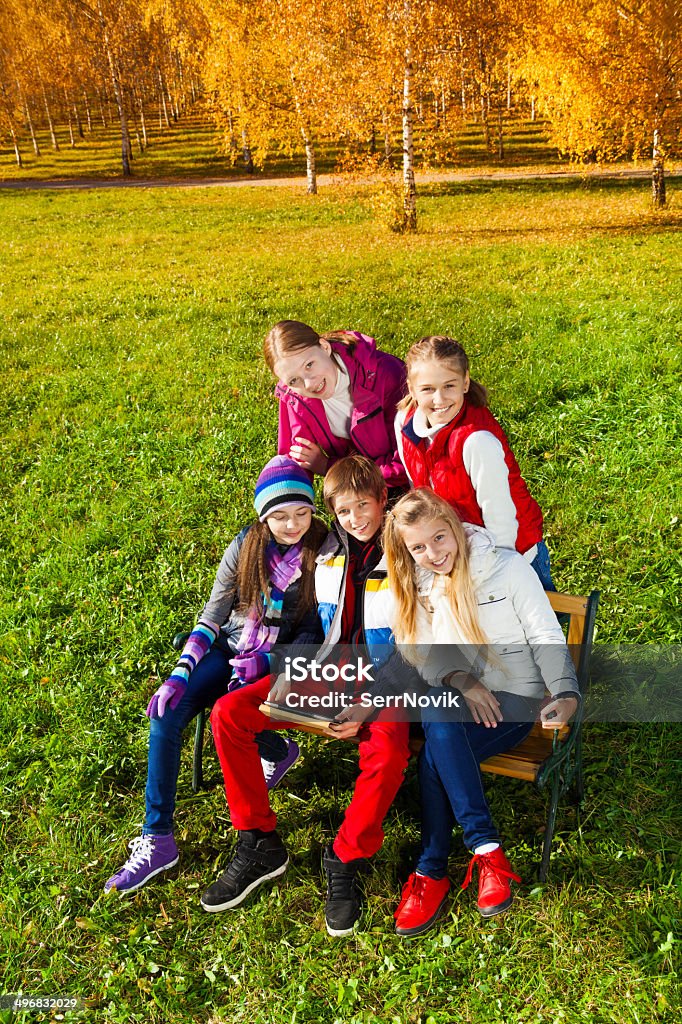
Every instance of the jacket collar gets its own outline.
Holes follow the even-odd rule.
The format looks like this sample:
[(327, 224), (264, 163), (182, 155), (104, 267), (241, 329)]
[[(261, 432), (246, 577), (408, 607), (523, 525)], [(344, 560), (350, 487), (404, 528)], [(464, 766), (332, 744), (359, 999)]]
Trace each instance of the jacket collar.
[[(322, 564), (332, 557), (342, 554), (347, 561), (349, 553), (349, 540), (347, 532), (336, 522), (333, 528), (329, 533), (321, 548), (316, 558), (316, 564)], [(387, 569), (385, 552), (382, 552), (380, 560), (372, 571), (370, 575), (376, 572), (385, 573)]]
[[(453, 429), (460, 424), (467, 414), (468, 403), (465, 397), (462, 408), (450, 422), (444, 425), (434, 436), (431, 447), (441, 446), (445, 446)], [(401, 432), (413, 446), (418, 446), (425, 443), (426, 438), (416, 432), (414, 423), (416, 408), (409, 412), (403, 425)]]

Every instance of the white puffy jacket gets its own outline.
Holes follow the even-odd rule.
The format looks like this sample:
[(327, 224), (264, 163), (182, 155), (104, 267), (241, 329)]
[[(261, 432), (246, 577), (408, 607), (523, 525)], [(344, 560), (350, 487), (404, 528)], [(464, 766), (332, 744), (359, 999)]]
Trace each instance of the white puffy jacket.
[[(433, 610), (431, 615), (420, 605), (417, 622), (417, 645), (425, 661), (417, 667), (423, 677), (433, 685), (454, 669), (470, 664), (488, 688), (518, 693), (528, 698), (543, 699), (546, 688), (553, 696), (566, 692), (578, 692), (576, 673), (560, 626), (537, 576), (526, 559), (515, 551), (496, 547), (493, 536), (484, 528), (465, 524), (470, 554), (470, 568), (477, 598), (480, 624), (494, 650), (493, 657), (481, 662), (478, 649), (464, 644), (442, 588), (442, 578), (427, 570), (417, 569), (417, 583), (420, 596), (428, 598)], [(459, 650), (453, 652), (452, 645), (459, 645)]]

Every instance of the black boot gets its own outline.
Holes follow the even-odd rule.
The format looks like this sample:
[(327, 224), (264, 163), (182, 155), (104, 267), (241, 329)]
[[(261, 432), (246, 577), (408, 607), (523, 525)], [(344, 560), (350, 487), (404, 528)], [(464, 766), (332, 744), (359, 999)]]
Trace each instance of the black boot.
[(233, 858), (226, 870), (215, 883), (210, 886), (201, 898), (201, 905), (207, 912), (218, 912), (239, 906), (256, 887), (283, 874), (288, 866), (288, 855), (277, 832), (264, 833), (257, 830), (240, 832)]
[(330, 846), (324, 850), (323, 864), (327, 877), (327, 898), (325, 908), (325, 921), (329, 935), (339, 937), (351, 934), (362, 913), (362, 898), (357, 886), (357, 873), (368, 862), (362, 857), (345, 863), (341, 861)]

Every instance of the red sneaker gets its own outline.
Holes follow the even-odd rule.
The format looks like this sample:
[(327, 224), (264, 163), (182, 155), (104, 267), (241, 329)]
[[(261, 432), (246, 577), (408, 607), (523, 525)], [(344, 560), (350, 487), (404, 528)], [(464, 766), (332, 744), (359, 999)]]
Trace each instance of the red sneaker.
[(510, 881), (522, 882), (520, 877), (512, 872), (510, 864), (501, 847), (488, 853), (482, 854), (475, 854), (472, 858), (464, 881), (461, 888), (466, 889), (472, 878), (474, 865), (478, 866), (479, 874), (478, 909), (482, 916), (487, 917), (493, 916), (506, 910), (512, 902), (512, 897)]
[(438, 880), (412, 873), (403, 888), (399, 905), (394, 914), (396, 921), (396, 933), (401, 936), (416, 936), (428, 930), (438, 919), (444, 910), (450, 885), (448, 878)]

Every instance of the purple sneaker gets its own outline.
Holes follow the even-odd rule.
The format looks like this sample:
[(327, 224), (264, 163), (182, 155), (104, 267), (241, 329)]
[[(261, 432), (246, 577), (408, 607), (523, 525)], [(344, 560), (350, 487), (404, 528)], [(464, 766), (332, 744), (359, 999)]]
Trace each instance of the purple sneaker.
[(265, 779), (268, 790), (273, 790), (280, 782), (297, 761), (300, 755), (300, 749), (297, 743), (293, 740), (287, 739), (288, 748), (285, 757), (280, 761), (271, 761), (261, 757), (261, 762), (263, 769)]
[(133, 892), (140, 888), (157, 875), (177, 864), (179, 860), (178, 852), (173, 834), (161, 836), (143, 835), (131, 841), (129, 845), (132, 853), (122, 868), (105, 883), (104, 891), (108, 892), (114, 889), (121, 894)]

